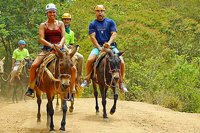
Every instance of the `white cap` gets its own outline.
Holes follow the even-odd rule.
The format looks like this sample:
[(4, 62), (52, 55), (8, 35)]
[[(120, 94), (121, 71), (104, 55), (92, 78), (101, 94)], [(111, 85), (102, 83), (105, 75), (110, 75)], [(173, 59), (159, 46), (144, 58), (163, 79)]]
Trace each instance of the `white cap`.
[(48, 11), (52, 10), (56, 11), (57, 9), (55, 5), (56, 4), (50, 3), (46, 5), (45, 13), (46, 12), (47, 14)]

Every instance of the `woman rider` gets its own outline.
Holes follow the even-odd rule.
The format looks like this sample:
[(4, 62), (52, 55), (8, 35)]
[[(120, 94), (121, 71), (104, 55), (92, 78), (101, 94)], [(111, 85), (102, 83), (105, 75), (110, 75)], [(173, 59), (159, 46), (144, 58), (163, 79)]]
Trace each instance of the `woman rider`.
[(54, 44), (58, 46), (61, 50), (62, 49), (65, 43), (65, 27), (62, 21), (60, 21), (56, 20), (56, 13), (57, 9), (55, 5), (53, 3), (47, 4), (46, 7), (45, 14), (46, 12), (47, 20), (39, 25), (39, 42), (43, 45), (42, 52), (37, 56), (32, 65), (30, 69), (30, 73), (29, 84), (27, 92), (24, 94), (27, 96), (34, 97), (34, 90), (35, 83), (36, 71), (39, 66), (42, 62), (45, 57), (46, 53), (47, 52), (52, 51), (50, 50), (54, 49)]

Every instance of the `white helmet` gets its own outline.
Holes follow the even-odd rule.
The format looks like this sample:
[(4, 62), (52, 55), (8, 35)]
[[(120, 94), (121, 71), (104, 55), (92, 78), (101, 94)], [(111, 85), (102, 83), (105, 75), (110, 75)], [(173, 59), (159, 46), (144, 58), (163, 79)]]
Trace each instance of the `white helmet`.
[(47, 14), (48, 11), (52, 10), (56, 11), (57, 9), (55, 5), (56, 4), (50, 3), (46, 5), (45, 13), (46, 12)]

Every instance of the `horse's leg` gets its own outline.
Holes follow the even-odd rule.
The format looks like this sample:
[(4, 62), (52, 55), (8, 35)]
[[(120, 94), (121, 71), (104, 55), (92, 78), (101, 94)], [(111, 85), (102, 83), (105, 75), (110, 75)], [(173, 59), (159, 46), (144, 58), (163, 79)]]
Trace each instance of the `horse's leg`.
[(41, 92), (38, 92), (36, 91), (37, 102), (38, 106), (37, 120), (37, 122), (39, 122), (41, 121), (41, 111), (40, 113), (42, 100), (41, 97)]
[(74, 99), (75, 93), (72, 93), (72, 100), (70, 101), (71, 103), (69, 110), (69, 112), (73, 112), (74, 106), (73, 108), (74, 103)]
[(55, 131), (54, 128), (53, 118), (54, 112), (53, 105), (53, 101), (52, 103), (53, 98), (52, 97), (47, 95), (48, 100), (47, 107), (47, 123), (49, 120), (49, 116), (50, 118), (50, 131)]
[(107, 117), (106, 106), (106, 95), (107, 89), (106, 87), (105, 89), (103, 85), (99, 85), (102, 97), (103, 113), (103, 118), (109, 118)]
[[(24, 87), (23, 86), (22, 94), (22, 98), (26, 103), (26, 96), (24, 95), (25, 93), (24, 92), (26, 88)], [(27, 86), (26, 84), (25, 86)]]
[(18, 103), (18, 99), (17, 96), (18, 98), (19, 86), (16, 85), (16, 89), (15, 96), (16, 103)]
[(13, 95), (12, 98), (14, 104), (15, 100), (17, 103), (17, 85), (15, 84), (12, 85), (13, 89)]
[(13, 87), (13, 91), (12, 98), (13, 104), (15, 101), (16, 89), (16, 87), (15, 86), (11, 86)]
[(67, 100), (63, 98), (62, 97), (63, 101), (62, 99), (62, 105), (63, 117), (62, 118), (60, 130), (63, 131), (65, 131), (66, 119), (67, 105)]
[(114, 103), (110, 111), (110, 113), (111, 115), (115, 113), (117, 100), (118, 100), (118, 94), (116, 90), (116, 85), (113, 89), (114, 96), (113, 94), (114, 98)]
[(24, 95), (25, 93), (24, 92), (26, 84), (24, 84), (22, 83), (21, 98), (21, 100), (27, 101), (26, 100)]
[(71, 69), (71, 76), (70, 81), (71, 81), (70, 85), (69, 98), (67, 99), (72, 100), (74, 100), (72, 98), (72, 94), (75, 93), (76, 89), (75, 90), (76, 78), (77, 71), (75, 66), (74, 65)]
[(50, 124), (50, 117), (48, 107), (48, 102), (46, 105), (47, 118), (46, 127), (48, 128)]
[(60, 95), (56, 94), (56, 109), (59, 109), (59, 96)]
[(93, 86), (95, 99), (96, 104), (95, 108), (96, 110), (96, 114), (100, 113), (99, 112), (98, 100), (98, 96), (97, 85), (94, 80), (93, 82)]

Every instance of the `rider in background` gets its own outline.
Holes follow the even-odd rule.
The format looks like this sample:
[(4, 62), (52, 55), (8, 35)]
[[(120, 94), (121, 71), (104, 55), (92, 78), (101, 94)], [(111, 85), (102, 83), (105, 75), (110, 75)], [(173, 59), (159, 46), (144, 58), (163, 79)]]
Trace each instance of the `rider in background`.
[(30, 57), (29, 56), (29, 52), (28, 49), (24, 48), (26, 47), (26, 42), (23, 40), (19, 40), (18, 43), (18, 48), (13, 51), (12, 60), (12, 71), (17, 71), (19, 66), (20, 62), (26, 58)]
[(61, 21), (56, 20), (57, 10), (56, 6), (52, 3), (46, 5), (45, 14), (46, 12), (47, 20), (39, 25), (39, 40), (42, 45), (43, 45), (42, 52), (37, 56), (32, 65), (30, 69), (29, 87), (28, 88), (27, 92), (24, 94), (31, 97), (34, 97), (34, 90), (33, 90), (35, 85), (36, 71), (39, 66), (42, 62), (45, 57), (46, 57), (46, 53), (52, 51), (50, 50), (54, 49), (54, 45), (57, 45), (61, 50), (64, 46), (65, 42), (65, 28), (63, 22)]
[[(82, 82), (81, 86), (84, 87), (85, 87), (89, 86), (91, 73), (92, 69), (92, 65), (95, 61), (96, 59), (103, 47), (105, 48), (109, 48), (110, 47), (114, 53), (119, 53), (119, 51), (117, 48), (115, 40), (117, 35), (117, 31), (115, 22), (111, 19), (107, 18), (104, 18), (105, 8), (103, 5), (98, 5), (95, 7), (96, 19), (91, 22), (89, 26), (89, 36), (91, 41), (94, 46), (87, 60), (86, 65), (86, 75), (87, 73), (86, 79)], [(123, 84), (124, 79), (125, 65), (122, 56), (120, 56), (121, 61), (120, 70), (121, 74), (120, 75), (120, 80), (119, 87), (122, 92), (127, 92), (127, 87), (126, 89), (124, 82)]]
[[(71, 23), (71, 20), (72, 18), (70, 13), (64, 13), (62, 16), (62, 20), (65, 26), (66, 36), (66, 41), (65, 39), (66, 45), (68, 48), (69, 49), (71, 49), (74, 43), (75, 37), (74, 38), (74, 33), (71, 29), (70, 27)], [(77, 59), (78, 63), (77, 70), (78, 75), (77, 73), (77, 79), (79, 84), (81, 83), (82, 69), (83, 59), (83, 55), (79, 54), (81, 53), (76, 52)]]

